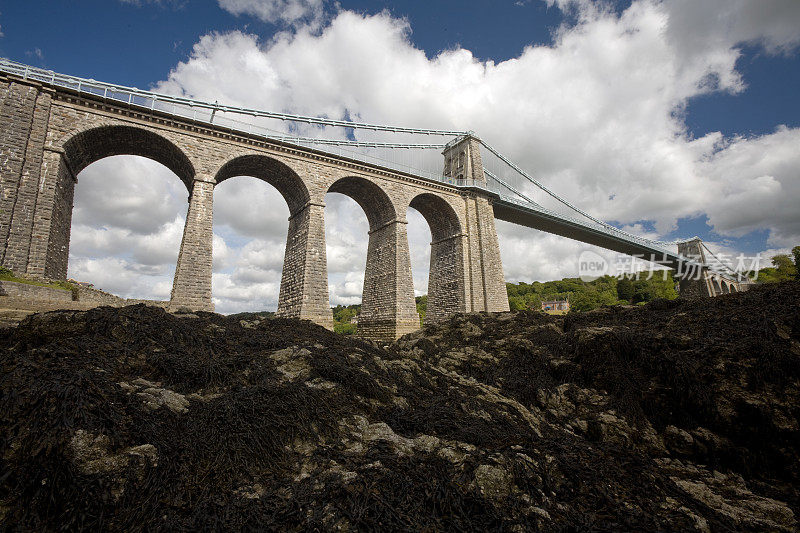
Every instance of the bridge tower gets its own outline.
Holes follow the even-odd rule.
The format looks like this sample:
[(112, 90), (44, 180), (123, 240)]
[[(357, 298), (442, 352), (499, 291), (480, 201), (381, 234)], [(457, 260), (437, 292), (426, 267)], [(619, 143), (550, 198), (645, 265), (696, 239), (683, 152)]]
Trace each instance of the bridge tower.
[[(690, 298), (714, 296), (714, 291), (707, 268), (703, 268), (700, 272), (683, 272), (679, 282), (681, 296)], [(692, 239), (684, 242), (678, 243), (678, 253), (699, 263), (705, 264), (706, 260), (702, 245), (702, 240), (696, 237)]]
[(463, 180), (471, 184), (480, 185), (486, 185), (486, 179), (483, 170), (480, 148), (480, 140), (473, 134), (471, 133), (466, 135), (459, 137), (447, 144), (443, 152), (444, 160), (443, 176), (455, 179), (459, 181)]
[[(495, 217), (491, 199), (487, 195), (464, 191), (462, 195), (466, 205), (466, 227), (463, 237), (464, 241), (465, 303), (465, 312), (484, 311), (493, 312), (509, 311), (509, 306), (497, 234), (494, 221)], [(471, 133), (455, 139), (447, 144), (443, 152), (444, 160), (443, 176), (454, 179), (458, 185), (486, 186), (486, 181), (481, 156), (480, 139)], [(429, 286), (429, 300), (436, 291), (439, 282), (432, 274), (439, 270), (434, 263), (436, 253), (432, 253)]]
[[(720, 273), (703, 266), (700, 272), (694, 271), (690, 268), (684, 268), (685, 272), (679, 272), (680, 278), (680, 293), (682, 297), (694, 298), (699, 297), (712, 297), (735, 292), (742, 292), (749, 288), (748, 280), (740, 275), (737, 280), (729, 276), (724, 276)], [(707, 266), (706, 258), (701, 239), (696, 237), (690, 240), (678, 244), (678, 253)]]

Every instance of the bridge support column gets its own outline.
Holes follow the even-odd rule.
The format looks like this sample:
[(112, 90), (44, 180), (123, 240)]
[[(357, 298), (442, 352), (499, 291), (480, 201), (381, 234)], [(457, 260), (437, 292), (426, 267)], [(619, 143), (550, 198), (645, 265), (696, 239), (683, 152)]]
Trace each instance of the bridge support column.
[(466, 312), (466, 288), (464, 251), (468, 245), (467, 235), (462, 233), (431, 242), (431, 252), (429, 274), (427, 310), (425, 317), (425, 324), (435, 324), (446, 320), (455, 314)]
[(333, 320), (329, 302), (325, 237), (324, 210), (324, 203), (309, 202), (297, 212), (290, 216), (285, 255), (281, 282), (277, 316), (310, 320), (329, 329), (333, 329)]
[[(12, 81), (5, 83), (0, 91), (0, 121), (3, 125), (0, 135), (0, 263), (18, 273), (28, 273), (45, 276), (44, 264), (29, 270), (29, 256), (31, 252), (35, 217), (41, 195), (47, 197), (46, 187), (55, 185), (55, 180), (40, 181), (43, 163), (44, 145), (46, 137), (53, 91), (33, 83)], [(51, 277), (65, 277), (65, 268), (63, 274)], [(53, 207), (52, 203), (44, 208)]]
[(62, 153), (45, 150), (41, 166), (41, 178), (30, 228), (24, 230), (30, 234), (27, 270), (29, 275), (54, 279), (65, 279), (67, 273), (74, 192), (74, 187), (77, 180)]
[(361, 311), (357, 330), (360, 337), (379, 340), (396, 339), (405, 334), (420, 329), (420, 322), (415, 303), (407, 234), (407, 221), (396, 219), (370, 231)]
[(465, 293), (466, 310), (474, 312), (479, 311), (498, 312), (509, 311), (509, 306), (497, 234), (494, 222), (493, 207), (487, 198), (476, 196), (465, 197), (467, 220), (467, 251), (464, 255)]
[(192, 310), (213, 311), (214, 307), (211, 294), (212, 273), (213, 211), (213, 195), (214, 185), (213, 181), (196, 177), (193, 183), (171, 296), (169, 308), (175, 310), (181, 307), (187, 307)]
[[(680, 279), (679, 284), (680, 296), (686, 298), (713, 297), (715, 293), (712, 282), (707, 269), (703, 268), (700, 272), (693, 271), (679, 272)], [(678, 244), (678, 253), (687, 257), (694, 259), (700, 263), (705, 264), (706, 260), (701, 244), (701, 240), (698, 238)]]

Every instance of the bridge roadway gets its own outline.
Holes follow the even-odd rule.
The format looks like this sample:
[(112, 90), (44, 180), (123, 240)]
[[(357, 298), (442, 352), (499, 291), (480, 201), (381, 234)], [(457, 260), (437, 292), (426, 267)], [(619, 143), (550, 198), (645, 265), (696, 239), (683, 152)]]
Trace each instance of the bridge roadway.
[(535, 206), (528, 206), (499, 197), (493, 201), (495, 218), (505, 221), (554, 234), (621, 253), (639, 257), (645, 259), (654, 258), (659, 264), (675, 270), (685, 268), (687, 264), (699, 264), (681, 255), (676, 251), (670, 251), (663, 247), (632, 239), (623, 234), (617, 235), (586, 223), (571, 219), (549, 210)]

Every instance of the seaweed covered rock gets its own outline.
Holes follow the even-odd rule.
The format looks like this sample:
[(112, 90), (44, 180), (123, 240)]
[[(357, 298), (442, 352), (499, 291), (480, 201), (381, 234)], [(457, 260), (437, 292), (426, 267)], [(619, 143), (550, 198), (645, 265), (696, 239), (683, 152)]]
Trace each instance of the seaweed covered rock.
[(553, 317), (536, 313), (470, 314), (407, 336), (387, 348), (340, 336), (310, 323), (255, 315), (173, 314), (142, 306), (33, 314), (14, 329), (0, 330), (2, 369), (0, 376), (0, 521), (19, 530), (82, 529), (127, 530), (221, 529), (397, 529), (530, 530), (534, 529), (679, 530), (794, 530), (798, 508), (798, 358), (800, 286), (788, 284), (701, 302), (660, 302), (641, 308), (613, 308), (577, 316)]

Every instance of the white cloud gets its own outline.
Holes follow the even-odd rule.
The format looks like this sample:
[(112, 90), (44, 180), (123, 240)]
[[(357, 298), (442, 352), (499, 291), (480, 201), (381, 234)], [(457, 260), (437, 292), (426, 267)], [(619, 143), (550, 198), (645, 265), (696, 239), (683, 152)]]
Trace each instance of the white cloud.
[(142, 157), (114, 156), (93, 163), (81, 172), (75, 190), (73, 220), (76, 224), (122, 228), (139, 235), (151, 234), (163, 225), (173, 221), (176, 213), (185, 214), (187, 207), (188, 191), (178, 177), (163, 165)]
[(172, 172), (159, 164), (141, 157), (127, 156), (108, 157), (92, 164), (79, 174), (75, 191), (68, 271), (68, 276), (81, 281), (88, 281), (103, 289), (124, 297), (156, 299), (168, 299), (182, 235), (187, 204), (187, 194), (185, 186)]
[(168, 300), (170, 294), (175, 267), (159, 269), (148, 268), (120, 257), (107, 257), (95, 258), (79, 257), (72, 256), (70, 260), (68, 276), (80, 281), (84, 280), (92, 282), (95, 287), (123, 297), (162, 300)]
[(771, 229), (768, 244), (778, 247), (792, 247), (800, 241), (800, 213), (797, 208), (800, 197), (800, 152), (797, 148), (800, 144), (800, 130), (781, 127), (774, 133), (753, 138), (736, 138), (731, 140), (720, 150), (699, 165), (702, 173), (714, 187), (706, 211), (709, 221), (720, 235), (739, 236), (755, 230), (766, 228)]
[(311, 21), (315, 26), (323, 14), (324, 0), (218, 0), (221, 8), (235, 15), (252, 15), (265, 22), (274, 23), (280, 22), (288, 24), (296, 24), (300, 22)]
[[(402, 125), (473, 130), (563, 196), (597, 216), (630, 225), (649, 219), (661, 235), (674, 228), (678, 218), (706, 214), (717, 233), (732, 238), (760, 228), (770, 230), (770, 245), (780, 249), (800, 241), (798, 129), (780, 128), (768, 135), (727, 139), (715, 132), (693, 140), (682, 117), (690, 98), (715, 91), (736, 92), (747, 89), (735, 67), (743, 43), (763, 46), (768, 53), (790, 53), (800, 41), (800, 11), (797, 2), (772, 0), (759, 4), (742, 1), (638, 0), (620, 14), (595, 2), (556, 0), (548, 3), (578, 15), (556, 32), (553, 44), (526, 47), (514, 60), (479, 62), (470, 51), (456, 47), (430, 59), (411, 44), (409, 23), (385, 12), (370, 16), (342, 10), (322, 28), (303, 26), (263, 39), (241, 32), (211, 33), (198, 40), (189, 59), (178, 64), (156, 90), (238, 105)], [(226, 259), (215, 266), (214, 290), (220, 310), (276, 302), (288, 213), (278, 193), (254, 180), (233, 180), (220, 186), (217, 195), (216, 242), (224, 241)], [(328, 266), (332, 303), (359, 299), (366, 252), (367, 220), (355, 202), (328, 194), (326, 213)], [(550, 279), (576, 275), (576, 259), (585, 245), (498, 222), (505, 269), (508, 279)], [(154, 202), (156, 215), (150, 220), (125, 216), (127, 198), (110, 207), (99, 206), (91, 213), (106, 211), (107, 224), (140, 235), (153, 235), (185, 210), (185, 191), (147, 187), (141, 192)], [(429, 235), (415, 223), (409, 225), (415, 286), (420, 293), (427, 275)], [(274, 11), (290, 2), (221, 1), (230, 11), (290, 22), (295, 11)], [(95, 218), (84, 218), (76, 209), (76, 222), (90, 224)], [(165, 190), (179, 200), (165, 200)]]
[(288, 227), (289, 210), (286, 201), (274, 187), (258, 179), (250, 177), (236, 177), (223, 182), (216, 187), (214, 193), (214, 227), (224, 226), (240, 235), (253, 238), (273, 240), (285, 240)]

